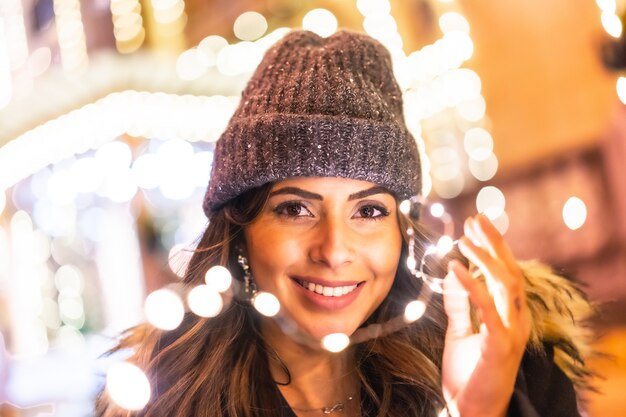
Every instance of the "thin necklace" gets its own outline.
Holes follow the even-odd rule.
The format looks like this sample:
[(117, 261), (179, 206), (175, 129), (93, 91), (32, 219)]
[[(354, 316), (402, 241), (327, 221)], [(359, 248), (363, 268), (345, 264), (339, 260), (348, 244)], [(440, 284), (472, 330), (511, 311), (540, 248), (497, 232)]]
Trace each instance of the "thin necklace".
[(305, 409), (301, 408), (291, 407), (293, 410), (303, 412), (321, 412), (326, 415), (331, 414), (337, 412), (344, 412), (346, 404), (353, 400), (356, 394), (353, 394), (349, 396), (348, 395), (347, 399), (342, 402), (336, 403), (332, 405), (323, 407)]

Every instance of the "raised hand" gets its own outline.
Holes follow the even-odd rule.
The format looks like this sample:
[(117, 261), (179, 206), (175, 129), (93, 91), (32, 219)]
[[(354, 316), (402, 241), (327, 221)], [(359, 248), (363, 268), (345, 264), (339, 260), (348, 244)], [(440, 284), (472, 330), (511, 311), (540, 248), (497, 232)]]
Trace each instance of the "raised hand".
[[(530, 316), (526, 301), (524, 277), (509, 247), (497, 230), (485, 216), (479, 215), (465, 220), (464, 235), (459, 242), (459, 247), (464, 256), (481, 271), (484, 280), (475, 279), (467, 268), (456, 260), (449, 264), (449, 274), (444, 283), (444, 304), (449, 321), (445, 343), (442, 371), (442, 385), (449, 412), (454, 417), (496, 417), (504, 417), (513, 391), (517, 373), (530, 333)], [(470, 301), (474, 306), (480, 320), (479, 331), (475, 331), (470, 315)]]

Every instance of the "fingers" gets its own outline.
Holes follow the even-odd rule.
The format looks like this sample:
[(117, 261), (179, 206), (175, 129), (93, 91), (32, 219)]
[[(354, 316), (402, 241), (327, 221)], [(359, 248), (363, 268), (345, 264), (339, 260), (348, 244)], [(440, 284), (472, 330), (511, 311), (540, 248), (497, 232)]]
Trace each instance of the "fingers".
[(444, 308), (448, 318), (448, 323), (447, 332), (449, 336), (459, 338), (470, 335), (473, 333), (468, 295), (464, 286), (459, 280), (458, 276), (452, 271), (452, 265), (449, 265), (449, 273), (443, 283), (443, 294)]
[[(462, 286), (467, 292), (471, 300), (481, 313), (483, 322), (491, 332), (497, 334), (504, 330), (504, 326), (495, 306), (494, 301), (484, 284), (474, 279), (466, 268), (456, 260), (449, 263), (449, 275), (444, 282), (444, 306), (450, 322), (448, 327), (453, 326), (455, 334), (460, 334), (462, 328), (467, 332), (472, 333), (472, 327), (469, 304), (467, 296), (464, 296), (464, 300), (460, 300), (460, 296), (453, 296), (460, 293), (457, 286)], [(451, 306), (452, 303), (459, 303), (461, 306)]]
[[(519, 269), (510, 249), (502, 237), (488, 220), (484, 216), (480, 215), (475, 218), (469, 218), (465, 224), (466, 236), (460, 239), (459, 244), (462, 253), (475, 265), (479, 268), (485, 277), (486, 288), (503, 325), (508, 328), (521, 317), (522, 311), (526, 305), (523, 275)], [(488, 328), (492, 326), (486, 323)]]
[(507, 268), (512, 272), (518, 271), (518, 267), (516, 259), (507, 243), (505, 241), (500, 233), (486, 216), (479, 214), (473, 218), (469, 218), (465, 221), (464, 228), (464, 234), (487, 250), (491, 256), (502, 261)]

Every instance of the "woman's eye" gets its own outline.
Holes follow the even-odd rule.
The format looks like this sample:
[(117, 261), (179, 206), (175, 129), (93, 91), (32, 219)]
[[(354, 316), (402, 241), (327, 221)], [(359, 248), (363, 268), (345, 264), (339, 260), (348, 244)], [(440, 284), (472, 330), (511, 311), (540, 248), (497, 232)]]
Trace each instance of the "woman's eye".
[(360, 207), (357, 213), (357, 218), (378, 218), (387, 216), (389, 213), (384, 207), (372, 205), (365, 205)]
[(297, 202), (284, 202), (286, 203), (279, 204), (274, 211), (278, 214), (287, 216), (291, 217), (295, 217), (312, 216), (311, 212), (301, 203)]

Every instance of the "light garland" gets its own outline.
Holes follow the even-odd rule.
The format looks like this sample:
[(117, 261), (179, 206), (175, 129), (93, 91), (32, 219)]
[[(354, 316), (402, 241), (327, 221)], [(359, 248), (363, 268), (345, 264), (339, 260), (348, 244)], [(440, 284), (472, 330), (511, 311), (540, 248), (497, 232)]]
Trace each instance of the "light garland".
[(143, 43), (145, 39), (145, 30), (143, 26), (143, 19), (141, 15), (141, 5), (139, 0), (111, 0), (110, 7), (117, 50), (121, 53), (130, 53), (136, 51)]
[[(620, 38), (623, 34), (623, 25), (618, 15), (618, 5), (616, 0), (596, 0), (596, 3), (601, 12), (601, 21), (604, 29), (612, 38)], [(626, 77), (622, 76), (618, 76), (616, 82), (616, 92), (619, 99), (622, 103), (626, 104)], [(622, 2), (621, 3), (622, 8), (626, 3)], [(626, 11), (621, 10), (621, 13), (626, 13)]]
[(84, 71), (88, 63), (86, 40), (83, 26), (79, 0), (54, 0), (53, 4), (55, 16), (55, 23), (63, 68), (69, 72), (75, 72)]

